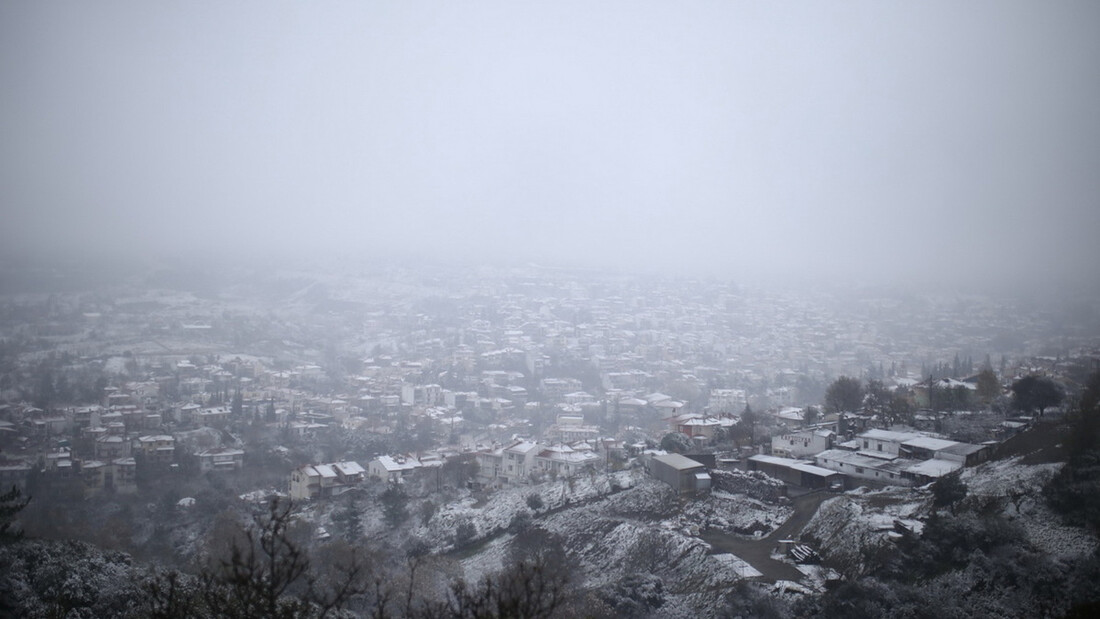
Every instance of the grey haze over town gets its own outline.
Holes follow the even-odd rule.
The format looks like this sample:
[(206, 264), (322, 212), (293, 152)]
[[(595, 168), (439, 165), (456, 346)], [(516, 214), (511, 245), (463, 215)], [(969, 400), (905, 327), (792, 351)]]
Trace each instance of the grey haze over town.
[(1084, 617), (1100, 612), (1100, 465), (1100, 5), (1090, 2), (327, 2), (0, 2), (0, 566), (0, 617)]
[(810, 7), (748, 2), (657, 3), (336, 3), (323, 9), (286, 3), (57, 3), (6, 3), (0, 10), (0, 108), (5, 245), (32, 250), (168, 250), (313, 252), (333, 249), (749, 277), (765, 275), (924, 280), (1095, 275), (1100, 217), (1100, 78), (1097, 73), (1099, 8), (1088, 2), (826, 3)]

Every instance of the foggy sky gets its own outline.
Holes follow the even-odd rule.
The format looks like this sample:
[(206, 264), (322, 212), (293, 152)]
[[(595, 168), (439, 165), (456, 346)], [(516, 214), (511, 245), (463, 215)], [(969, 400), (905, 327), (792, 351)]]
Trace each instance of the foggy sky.
[(737, 275), (803, 273), (815, 277), (945, 278), (1052, 274), (1069, 266), (1077, 276), (1095, 279), (1100, 256), (1100, 4), (1096, 2), (875, 2), (360, 2), (296, 3), (4, 2), (0, 7), (0, 240), (6, 248), (159, 251), (352, 251)]

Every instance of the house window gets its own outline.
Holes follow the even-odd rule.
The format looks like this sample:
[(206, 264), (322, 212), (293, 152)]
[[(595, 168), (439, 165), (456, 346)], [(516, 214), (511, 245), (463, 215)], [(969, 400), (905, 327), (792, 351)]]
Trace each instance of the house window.
[(856, 469), (857, 473), (861, 474), (865, 472), (864, 471), (863, 467), (857, 467)]
[(879, 452), (883, 451), (883, 447), (881, 443), (880, 442), (877, 446)]
[(866, 449), (869, 447), (869, 442), (868, 440), (864, 440), (863, 443), (863, 448)]

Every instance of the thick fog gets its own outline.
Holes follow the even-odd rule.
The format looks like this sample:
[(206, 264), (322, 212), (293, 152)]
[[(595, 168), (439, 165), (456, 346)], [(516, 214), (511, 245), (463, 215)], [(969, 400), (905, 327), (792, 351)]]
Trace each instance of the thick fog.
[(760, 277), (782, 275), (930, 280), (1032, 276), (1094, 279), (1100, 259), (1100, 70), (1100, 4), (1093, 2), (997, 2), (542, 2), (153, 3), (145, 2), (8, 2), (0, 6), (0, 242), (13, 252), (353, 252)]

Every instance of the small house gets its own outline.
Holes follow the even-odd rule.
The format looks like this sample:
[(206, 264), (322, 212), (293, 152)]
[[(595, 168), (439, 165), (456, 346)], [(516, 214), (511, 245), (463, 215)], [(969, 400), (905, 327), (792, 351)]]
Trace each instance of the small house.
[(710, 491), (711, 479), (704, 465), (682, 455), (673, 453), (659, 456), (655, 456), (650, 459), (648, 467), (650, 473), (653, 477), (670, 485), (679, 495), (696, 495), (705, 493)]

